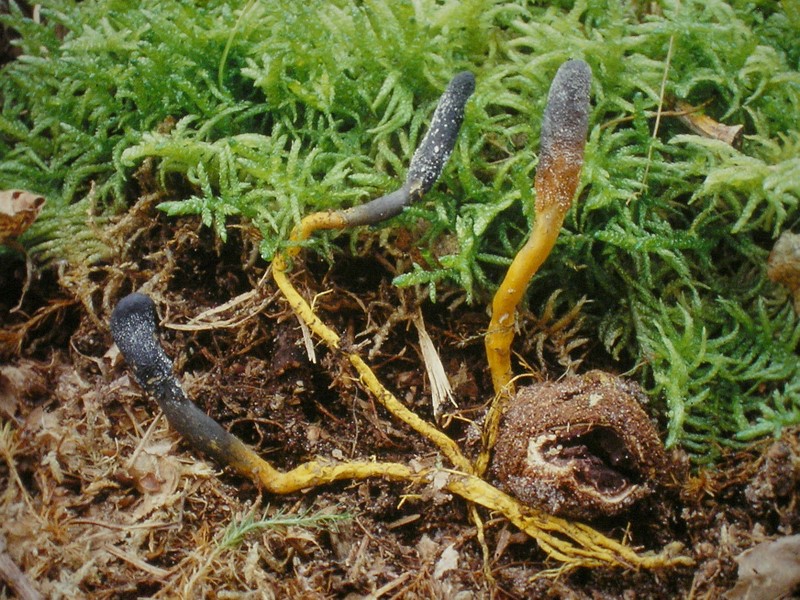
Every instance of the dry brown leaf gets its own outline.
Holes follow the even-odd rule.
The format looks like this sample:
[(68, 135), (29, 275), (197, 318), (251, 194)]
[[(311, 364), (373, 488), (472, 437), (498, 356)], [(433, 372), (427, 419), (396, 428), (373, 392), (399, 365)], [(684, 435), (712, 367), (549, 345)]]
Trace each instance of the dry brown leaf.
[(33, 395), (46, 393), (47, 387), (40, 368), (33, 362), (24, 360), (18, 363), (0, 366), (0, 415), (6, 418), (13, 418), (16, 414), (19, 403), (25, 398)]
[(24, 233), (37, 218), (45, 202), (45, 197), (27, 191), (13, 189), (11, 190), (0, 190), (0, 243), (4, 243), (9, 240), (17, 237)]
[(734, 588), (724, 596), (729, 600), (778, 600), (789, 597), (800, 585), (800, 535), (792, 535), (759, 544), (737, 556), (738, 570), (738, 581)]
[(800, 313), (800, 235), (785, 230), (775, 243), (768, 259), (767, 273), (770, 280), (786, 287), (792, 294), (794, 298), (794, 305), (796, 312)]
[(142, 451), (137, 457), (130, 469), (130, 473), (137, 488), (144, 494), (159, 495), (167, 498), (176, 492), (181, 474), (181, 465), (175, 456), (168, 454), (174, 445), (169, 440), (161, 443), (153, 443)]
[(702, 113), (697, 112), (697, 108), (683, 101), (676, 101), (675, 106), (676, 110), (679, 111), (678, 118), (691, 130), (695, 133), (704, 137), (722, 141), (734, 147), (741, 146), (743, 126), (739, 125), (731, 126), (720, 123)]
[(423, 534), (419, 541), (417, 543), (417, 551), (420, 557), (423, 562), (430, 563), (434, 561), (439, 551), (440, 545), (436, 542), (427, 534)]

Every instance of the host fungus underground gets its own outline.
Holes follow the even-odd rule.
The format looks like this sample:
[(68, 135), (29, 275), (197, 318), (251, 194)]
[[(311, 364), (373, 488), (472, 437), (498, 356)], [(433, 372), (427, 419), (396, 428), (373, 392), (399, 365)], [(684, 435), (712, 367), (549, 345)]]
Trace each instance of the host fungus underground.
[(667, 460), (659, 438), (640, 404), (645, 398), (637, 384), (600, 371), (591, 371), (581, 376), (521, 388), (503, 416), (491, 472), (502, 482), (500, 486), (525, 503), (542, 507), (550, 513), (584, 519), (618, 514), (651, 492), (665, 477)]

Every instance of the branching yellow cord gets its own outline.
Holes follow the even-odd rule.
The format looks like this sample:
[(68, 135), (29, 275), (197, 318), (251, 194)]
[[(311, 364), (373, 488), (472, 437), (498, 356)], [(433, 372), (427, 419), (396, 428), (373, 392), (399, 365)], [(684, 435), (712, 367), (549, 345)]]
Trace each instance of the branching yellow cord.
[[(628, 546), (616, 541), (585, 525), (570, 522), (524, 505), (514, 498), (502, 492), (473, 473), (473, 467), (453, 440), (404, 406), (379, 381), (371, 369), (357, 353), (344, 352), (359, 374), (361, 382), (388, 411), (434, 444), (457, 470), (450, 471), (442, 488), (468, 501), (501, 514), (536, 541), (548, 556), (562, 563), (566, 569), (578, 567), (617, 566), (632, 568), (660, 568), (691, 563), (691, 559), (668, 554), (640, 555)], [(332, 463), (313, 461), (286, 473), (271, 472), (262, 483), (267, 489), (276, 493), (283, 493), (349, 478), (384, 477), (417, 485), (430, 483), (435, 471), (414, 472), (410, 467), (395, 463), (372, 463), (368, 462)], [(273, 278), (295, 312), (318, 337), (333, 351), (341, 351), (339, 336), (322, 322), (292, 284), (286, 273), (286, 258), (279, 254), (273, 261)], [(312, 230), (301, 225), (292, 236), (293, 243)], [(325, 222), (324, 217), (311, 215), (308, 222)], [(261, 461), (253, 462), (253, 468), (257, 470)]]
[(324, 323), (293, 285), (287, 274), (289, 259), (297, 256), (304, 241), (316, 231), (376, 222), (402, 209), (406, 202), (416, 199), (434, 183), (453, 146), (465, 103), (475, 84), (471, 74), (465, 73), (454, 78), (435, 112), (430, 131), (412, 160), (408, 178), (399, 190), (357, 208), (316, 213), (305, 217), (291, 235), (289, 249), (274, 256), (271, 275), (294, 312), (333, 353), (343, 353), (359, 375), (360, 382), (390, 414), (431, 442), (452, 465), (452, 469), (414, 469), (410, 466), (394, 462), (312, 460), (282, 473), (198, 408), (187, 396), (172, 371), (173, 365), (156, 338), (157, 317), (154, 303), (146, 295), (134, 293), (121, 300), (112, 314), (111, 329), (116, 342), (140, 385), (158, 401), (171, 426), (196, 448), (255, 481), (270, 493), (285, 494), (339, 481), (380, 477), (417, 486), (432, 485), (469, 501), (484, 555), (487, 578), (491, 576), (482, 522), (474, 506), (479, 505), (508, 519), (533, 539), (549, 557), (562, 563), (561, 571), (577, 567), (618, 566), (629, 568), (659, 568), (691, 564), (691, 559), (666, 552), (643, 555), (583, 524), (567, 521), (522, 503), (482, 479), (505, 399), (511, 392), (510, 344), (513, 339), (514, 312), (528, 281), (552, 248), (575, 189), (580, 162), (560, 151), (543, 150), (537, 177), (537, 218), (532, 237), (514, 261), (494, 303), (494, 314), (486, 345), (498, 399), (489, 412), (484, 444), (477, 466), (473, 466), (454, 440), (410, 410), (382, 385), (370, 367), (356, 352), (343, 348), (340, 337)]
[[(606, 537), (589, 527), (561, 519), (525, 505), (476, 476), (458, 471), (447, 471), (443, 483), (436, 477), (443, 490), (453, 493), (468, 501), (503, 515), (537, 542), (550, 557), (562, 563), (565, 568), (610, 566), (632, 568), (662, 568), (693, 563), (688, 557), (672, 556), (668, 553), (640, 555), (628, 546)], [(231, 460), (231, 466), (257, 480), (267, 491), (277, 494), (286, 494), (342, 480), (357, 480), (376, 477), (407, 482), (414, 485), (431, 485), (439, 470), (428, 469), (417, 472), (404, 464), (363, 461), (337, 462), (321, 460), (310, 461), (286, 472), (277, 471), (242, 443), (242, 454), (235, 453), (238, 460)]]
[[(391, 414), (434, 443), (456, 468), (468, 471), (472, 469), (471, 463), (462, 453), (454, 441), (408, 409), (390, 392), (382, 385), (369, 367), (357, 353), (345, 352), (347, 357), (360, 376), (362, 384), (372, 392), (378, 402), (384, 406)], [(296, 290), (285, 273), (286, 265), (284, 257), (279, 255), (274, 258), (272, 267), (274, 280), (294, 311), (319, 338), (331, 349), (340, 349), (340, 337), (319, 319), (309, 305)], [(298, 238), (306, 230), (301, 226), (297, 234)]]

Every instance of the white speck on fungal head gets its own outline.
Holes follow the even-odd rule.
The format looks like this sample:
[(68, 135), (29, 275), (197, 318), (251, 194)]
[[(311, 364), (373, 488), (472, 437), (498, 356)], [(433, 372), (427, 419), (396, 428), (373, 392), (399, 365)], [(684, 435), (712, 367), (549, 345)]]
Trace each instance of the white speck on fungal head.
[(552, 82), (543, 119), (541, 132), (540, 165), (559, 155), (570, 162), (582, 163), (583, 151), (588, 130), (589, 96), (592, 72), (588, 64), (580, 60), (570, 60), (561, 65)]

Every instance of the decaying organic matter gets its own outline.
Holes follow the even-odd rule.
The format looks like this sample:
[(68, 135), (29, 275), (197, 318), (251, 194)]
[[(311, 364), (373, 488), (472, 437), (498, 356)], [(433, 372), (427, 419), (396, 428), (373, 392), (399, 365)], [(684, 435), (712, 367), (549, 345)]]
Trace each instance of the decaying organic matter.
[(22, 190), (1, 190), (0, 195), (0, 245), (4, 245), (24, 255), (26, 266), (26, 278), (17, 305), (12, 309), (12, 313), (20, 308), (23, 302), (26, 291), (30, 285), (33, 273), (33, 264), (30, 257), (22, 245), (16, 239), (29, 228), (39, 215), (46, 201), (43, 196)]
[(37, 218), (46, 200), (43, 196), (22, 190), (1, 190), (0, 195), (0, 244), (5, 244), (21, 235), (33, 222)]
[(541, 507), (553, 514), (584, 519), (618, 514), (649, 493), (664, 477), (667, 460), (659, 438), (639, 403), (645, 398), (637, 384), (601, 371), (590, 372), (555, 382), (545, 382), (521, 388), (503, 415), (491, 470), (501, 482), (501, 487), (524, 502)]

